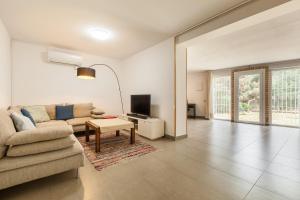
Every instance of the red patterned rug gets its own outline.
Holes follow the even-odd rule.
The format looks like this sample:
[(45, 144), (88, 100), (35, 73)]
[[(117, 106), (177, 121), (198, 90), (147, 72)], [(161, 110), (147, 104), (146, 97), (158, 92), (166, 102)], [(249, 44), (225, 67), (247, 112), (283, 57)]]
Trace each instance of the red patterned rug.
[(78, 137), (79, 142), (80, 142), (84, 149), (84, 151), (88, 159), (94, 166), (96, 170), (100, 171), (107, 167), (120, 163), (123, 160), (127, 160), (136, 158), (154, 151), (156, 150), (154, 147), (141, 141), (136, 139), (135, 144), (130, 144), (129, 139), (130, 141), (130, 136), (120, 133), (120, 136), (116, 137), (115, 133), (107, 133), (101, 135), (100, 146), (100, 152), (98, 153), (95, 152), (95, 135), (90, 135), (90, 141), (88, 142), (85, 141), (85, 136)]

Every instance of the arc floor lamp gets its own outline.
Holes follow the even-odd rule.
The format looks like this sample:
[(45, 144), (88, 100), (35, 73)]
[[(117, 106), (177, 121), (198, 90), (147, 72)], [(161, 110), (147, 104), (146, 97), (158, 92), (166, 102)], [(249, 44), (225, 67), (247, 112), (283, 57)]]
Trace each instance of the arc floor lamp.
[(122, 96), (120, 84), (119, 79), (117, 75), (117, 74), (113, 68), (106, 64), (94, 64), (88, 67), (83, 67), (77, 66), (77, 77), (81, 79), (95, 79), (96, 77), (96, 71), (93, 67), (97, 66), (104, 67), (108, 69), (112, 72), (113, 72), (114, 76), (116, 79), (118, 86), (119, 94), (122, 108), (122, 112), (124, 115), (124, 108)]

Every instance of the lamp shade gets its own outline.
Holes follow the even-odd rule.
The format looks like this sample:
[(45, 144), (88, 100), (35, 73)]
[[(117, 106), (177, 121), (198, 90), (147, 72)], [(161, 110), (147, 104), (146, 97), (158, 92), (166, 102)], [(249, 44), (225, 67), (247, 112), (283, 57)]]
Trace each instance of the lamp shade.
[(77, 69), (77, 77), (81, 79), (95, 79), (96, 75), (96, 73), (95, 69), (86, 67), (80, 67), (78, 68)]

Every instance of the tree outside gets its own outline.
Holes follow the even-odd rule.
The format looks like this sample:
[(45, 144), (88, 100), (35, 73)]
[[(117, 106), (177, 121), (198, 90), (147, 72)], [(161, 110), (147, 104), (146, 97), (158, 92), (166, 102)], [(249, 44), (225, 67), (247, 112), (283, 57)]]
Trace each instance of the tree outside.
[(258, 74), (253, 74), (249, 75), (243, 75), (239, 77), (239, 120), (244, 121), (250, 121), (259, 122), (260, 101), (260, 75)]

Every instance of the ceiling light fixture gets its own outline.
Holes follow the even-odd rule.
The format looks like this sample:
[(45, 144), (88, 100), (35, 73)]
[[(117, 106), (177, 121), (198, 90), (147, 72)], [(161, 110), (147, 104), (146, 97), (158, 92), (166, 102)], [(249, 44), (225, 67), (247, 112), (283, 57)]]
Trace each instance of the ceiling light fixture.
[(109, 31), (105, 29), (99, 28), (91, 28), (89, 29), (88, 30), (88, 34), (92, 37), (98, 40), (102, 40), (102, 41), (110, 39), (112, 37), (112, 33)]

